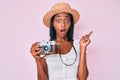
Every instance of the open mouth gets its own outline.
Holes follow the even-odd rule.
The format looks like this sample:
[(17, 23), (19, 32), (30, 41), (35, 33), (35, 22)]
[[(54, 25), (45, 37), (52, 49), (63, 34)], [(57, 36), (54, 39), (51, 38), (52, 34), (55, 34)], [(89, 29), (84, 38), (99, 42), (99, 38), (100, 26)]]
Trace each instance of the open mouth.
[(66, 30), (60, 30), (61, 34), (65, 34), (66, 32)]
[(61, 32), (65, 32), (65, 30), (61, 30)]

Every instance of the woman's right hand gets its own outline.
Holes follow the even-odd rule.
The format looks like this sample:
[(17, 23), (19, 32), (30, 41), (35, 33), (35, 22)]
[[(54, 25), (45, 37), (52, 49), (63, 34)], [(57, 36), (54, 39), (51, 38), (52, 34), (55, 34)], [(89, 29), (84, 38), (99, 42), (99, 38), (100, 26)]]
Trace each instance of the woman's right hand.
[(42, 47), (40, 46), (40, 42), (36, 42), (32, 44), (30, 51), (32, 55), (35, 59), (40, 59), (40, 54), (42, 51)]

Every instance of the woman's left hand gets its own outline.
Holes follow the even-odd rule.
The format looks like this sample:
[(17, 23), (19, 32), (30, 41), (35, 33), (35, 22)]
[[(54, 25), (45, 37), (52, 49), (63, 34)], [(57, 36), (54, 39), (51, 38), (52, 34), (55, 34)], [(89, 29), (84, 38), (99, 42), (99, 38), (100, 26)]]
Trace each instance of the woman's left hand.
[(91, 41), (89, 38), (93, 31), (90, 32), (90, 33), (84, 36), (80, 39), (80, 45), (82, 48), (86, 48)]

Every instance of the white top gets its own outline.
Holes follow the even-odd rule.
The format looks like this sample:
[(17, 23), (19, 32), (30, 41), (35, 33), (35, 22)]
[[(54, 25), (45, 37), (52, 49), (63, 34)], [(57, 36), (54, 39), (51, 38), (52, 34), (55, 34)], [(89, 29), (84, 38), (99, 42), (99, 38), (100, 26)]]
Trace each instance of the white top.
[[(71, 66), (67, 66), (64, 64), (62, 62), (60, 58), (59, 54), (55, 54), (47, 55), (46, 57), (46, 61), (48, 68), (49, 80), (78, 80), (77, 77), (77, 73), (79, 62), (79, 53), (80, 55), (79, 48), (79, 41), (78, 40), (74, 40), (74, 46), (77, 52), (77, 58), (76, 62), (72, 65)], [(75, 50), (74, 52), (73, 46), (69, 53), (65, 54), (66, 55), (61, 55), (63, 62), (67, 64), (71, 64), (75, 61), (76, 55)]]

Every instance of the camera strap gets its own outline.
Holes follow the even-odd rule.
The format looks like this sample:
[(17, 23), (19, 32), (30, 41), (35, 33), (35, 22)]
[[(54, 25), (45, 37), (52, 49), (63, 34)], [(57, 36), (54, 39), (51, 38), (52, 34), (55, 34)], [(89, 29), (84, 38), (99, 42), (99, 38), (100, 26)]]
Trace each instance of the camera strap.
[(69, 64), (65, 63), (62, 58), (61, 53), (59, 55), (62, 63), (67, 66), (71, 66), (71, 65), (75, 64), (75, 63), (77, 59), (77, 52), (73, 44), (71, 43), (75, 53), (75, 59), (73, 63)]

